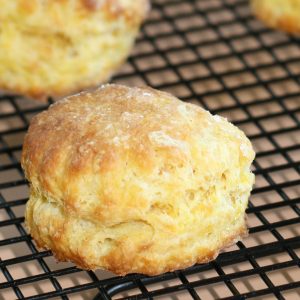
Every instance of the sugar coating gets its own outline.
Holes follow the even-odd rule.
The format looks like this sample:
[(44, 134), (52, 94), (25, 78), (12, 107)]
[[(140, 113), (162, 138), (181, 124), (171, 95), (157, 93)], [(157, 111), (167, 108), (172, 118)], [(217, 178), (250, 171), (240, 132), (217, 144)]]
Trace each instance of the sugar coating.
[(186, 142), (175, 139), (168, 135), (163, 131), (154, 131), (149, 133), (149, 137), (151, 141), (152, 142), (157, 144), (161, 146), (174, 147), (178, 148), (187, 152), (188, 146)]

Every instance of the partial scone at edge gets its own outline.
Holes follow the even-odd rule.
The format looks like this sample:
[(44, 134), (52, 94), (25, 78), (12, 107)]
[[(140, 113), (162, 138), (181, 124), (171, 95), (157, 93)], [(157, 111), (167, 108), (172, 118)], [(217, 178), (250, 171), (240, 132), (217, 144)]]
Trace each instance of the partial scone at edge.
[(38, 100), (46, 100), (48, 96), (59, 98), (100, 84), (107, 81), (123, 63), (131, 50), (141, 24), (145, 18), (150, 8), (149, 0), (132, 1), (128, 0), (34, 0), (20, 0), (10, 1), (0, 0), (0, 25), (1, 29), (0, 40), (0, 89), (9, 92), (22, 94)]
[(252, 9), (255, 15), (260, 19), (267, 25), (273, 28), (294, 34), (300, 34), (300, 0), (251, 0)]
[(22, 157), (22, 164), (27, 178), (31, 183), (30, 199), (26, 209), (26, 224), (32, 236), (40, 247), (51, 250), (59, 260), (69, 260), (86, 269), (103, 268), (122, 275), (135, 272), (153, 275), (209, 261), (216, 257), (220, 250), (232, 244), (246, 234), (245, 211), (254, 177), (249, 168), (254, 156), (250, 142), (241, 131), (219, 116), (214, 116), (197, 106), (184, 103), (169, 94), (148, 88), (132, 88), (116, 85), (106, 85), (93, 92), (76, 95), (62, 100), (34, 118), (25, 139)]

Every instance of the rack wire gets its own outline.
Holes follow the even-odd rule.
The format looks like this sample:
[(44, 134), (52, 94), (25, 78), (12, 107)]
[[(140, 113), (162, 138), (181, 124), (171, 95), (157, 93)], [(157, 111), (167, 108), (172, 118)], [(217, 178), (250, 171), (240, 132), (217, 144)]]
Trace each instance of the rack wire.
[(23, 138), (32, 116), (48, 107), (51, 102), (41, 104), (13, 95), (1, 94), (0, 100), (0, 299), (142, 299), (294, 299), (300, 299), (300, 225), (300, 52), (298, 39), (265, 27), (251, 15), (248, 1), (242, 0), (154, 0), (151, 14), (142, 31), (133, 53), (122, 70), (113, 78), (114, 82), (136, 85), (147, 85), (171, 92), (183, 100), (200, 105), (213, 113), (222, 115), (244, 130), (251, 140), (257, 153), (253, 168), (256, 175), (256, 184), (247, 210), (250, 235), (243, 242), (239, 242), (222, 254), (213, 262), (153, 277), (134, 274), (124, 277), (117, 277), (110, 273), (102, 271), (93, 272), (80, 270), (70, 263), (56, 263), (50, 251), (38, 251), (34, 242), (24, 228), (24, 209), (28, 196), (28, 188), (19, 163)]

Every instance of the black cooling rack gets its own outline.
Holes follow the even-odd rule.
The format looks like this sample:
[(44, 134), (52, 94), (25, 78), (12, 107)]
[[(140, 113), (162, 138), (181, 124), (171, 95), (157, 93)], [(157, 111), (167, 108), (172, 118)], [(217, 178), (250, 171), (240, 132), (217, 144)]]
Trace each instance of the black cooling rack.
[(213, 113), (221, 114), (244, 130), (251, 139), (258, 155), (252, 168), (256, 174), (256, 184), (248, 209), (249, 237), (222, 253), (214, 262), (150, 278), (139, 275), (117, 277), (103, 271), (89, 272), (80, 270), (68, 263), (56, 263), (49, 251), (38, 251), (34, 243), (24, 228), (24, 208), (28, 195), (28, 188), (23, 176), (19, 162), (23, 138), (31, 117), (51, 104), (39, 104), (16, 96), (0, 95), (0, 218), (0, 299), (108, 299), (264, 299), (300, 299), (300, 271), (299, 267), (300, 241), (300, 97), (300, 58), (299, 39), (266, 28), (251, 15), (248, 1), (228, 0), (202, 0), (194, 1), (154, 0), (151, 14), (143, 29), (134, 51), (128, 62), (113, 81), (135, 85), (147, 84), (156, 88), (169, 91), (186, 101), (199, 104)]

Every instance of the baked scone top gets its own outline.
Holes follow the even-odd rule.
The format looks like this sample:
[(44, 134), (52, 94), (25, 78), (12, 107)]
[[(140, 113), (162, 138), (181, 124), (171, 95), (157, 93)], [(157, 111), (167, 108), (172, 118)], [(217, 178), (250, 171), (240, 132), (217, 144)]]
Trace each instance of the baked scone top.
[[(243, 183), (248, 193), (253, 181), (253, 175), (249, 173), (249, 168), (254, 156), (254, 151), (244, 133), (221, 117), (215, 116), (197, 106), (185, 103), (167, 93), (154, 90), (150, 88), (131, 88), (119, 85), (104, 85), (93, 92), (87, 92), (72, 96), (56, 103), (33, 119), (24, 143), (22, 161), (22, 165), (30, 182), (34, 193), (43, 194), (49, 201), (59, 204), (71, 215), (110, 226), (122, 222), (142, 219), (146, 212), (156, 207), (171, 215), (178, 213), (176, 205), (169, 206), (167, 201), (181, 202), (190, 194), (190, 205), (199, 200), (195, 199), (193, 193), (199, 189), (208, 190), (218, 176), (224, 176), (225, 190), (238, 189), (243, 192)], [(202, 213), (212, 208), (205, 205), (198, 210)], [(176, 224), (170, 219), (170, 228), (177, 228), (180, 223)], [(174, 199), (176, 191), (186, 193)]]

